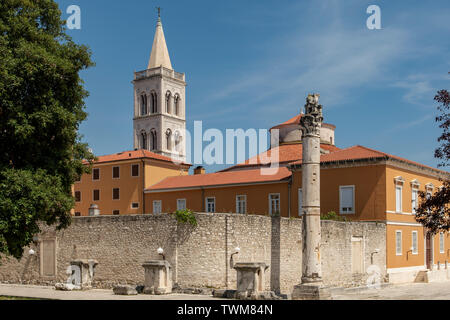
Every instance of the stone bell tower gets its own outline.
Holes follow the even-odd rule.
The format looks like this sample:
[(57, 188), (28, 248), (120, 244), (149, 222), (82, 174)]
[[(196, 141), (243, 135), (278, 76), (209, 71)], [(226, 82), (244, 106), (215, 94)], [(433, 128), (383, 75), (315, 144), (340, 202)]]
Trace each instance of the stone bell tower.
[(158, 17), (152, 49), (147, 69), (139, 72), (135, 72), (133, 81), (134, 89), (134, 133), (134, 149), (145, 149), (174, 159), (178, 161), (185, 161), (186, 155), (185, 142), (186, 138), (185, 103), (185, 74), (176, 72), (173, 70), (165, 39), (160, 15), (158, 9)]

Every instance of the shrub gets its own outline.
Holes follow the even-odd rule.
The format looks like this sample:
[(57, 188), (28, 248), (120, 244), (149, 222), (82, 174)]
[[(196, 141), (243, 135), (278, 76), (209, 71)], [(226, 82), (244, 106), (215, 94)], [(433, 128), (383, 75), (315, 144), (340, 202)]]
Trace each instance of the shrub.
[(346, 218), (338, 215), (335, 211), (331, 211), (326, 214), (321, 215), (321, 220), (327, 220), (342, 221), (346, 221)]
[(188, 209), (183, 209), (185, 210), (178, 210), (174, 212), (175, 217), (178, 222), (181, 223), (188, 223), (192, 225), (192, 226), (196, 226), (198, 225), (194, 212)]

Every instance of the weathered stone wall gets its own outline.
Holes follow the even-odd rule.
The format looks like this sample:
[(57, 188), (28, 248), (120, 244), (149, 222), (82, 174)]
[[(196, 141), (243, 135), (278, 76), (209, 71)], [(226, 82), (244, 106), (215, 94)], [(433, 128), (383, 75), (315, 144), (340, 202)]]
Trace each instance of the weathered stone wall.
[[(63, 282), (67, 279), (66, 270), (71, 260), (87, 258), (98, 260), (99, 264), (96, 270), (94, 287), (109, 288), (116, 284), (142, 284), (144, 279), (144, 271), (142, 264), (145, 260), (159, 259), (156, 251), (158, 247), (164, 248), (167, 260), (173, 265), (173, 280), (183, 287), (191, 287), (236, 288), (236, 271), (229, 267), (230, 256), (236, 246), (241, 247), (241, 253), (235, 257), (235, 262), (264, 262), (271, 266), (268, 270), (266, 289), (288, 293), (292, 292), (292, 287), (300, 282), (302, 253), (301, 219), (272, 218), (264, 216), (227, 214), (197, 214), (198, 227), (194, 227), (188, 224), (178, 224), (172, 216), (163, 215), (76, 217), (68, 229), (56, 232), (46, 226), (40, 239), (57, 237), (57, 277), (47, 278), (40, 276), (40, 264), (41, 254), (39, 245), (30, 246), (36, 251), (36, 255), (30, 256), (27, 248), (21, 261), (3, 259), (0, 268), (0, 282), (44, 284)], [(370, 254), (376, 247), (382, 251), (374, 256), (376, 262), (385, 274), (385, 224), (373, 223), (323, 221), (322, 226), (322, 258), (324, 281), (330, 285), (357, 285), (366, 280), (364, 276), (353, 276), (351, 270), (351, 236), (363, 236), (365, 245), (364, 251), (366, 267), (370, 265)]]
[(381, 251), (373, 255), (373, 264), (379, 267), (383, 279), (386, 274), (386, 226), (384, 223), (368, 222), (351, 222), (321, 221), (322, 232), (321, 243), (322, 263), (323, 281), (334, 286), (358, 286), (366, 283), (368, 276), (367, 272), (360, 274), (352, 274), (352, 237), (362, 237), (363, 245), (363, 268), (366, 272), (371, 263), (371, 255), (377, 248)]

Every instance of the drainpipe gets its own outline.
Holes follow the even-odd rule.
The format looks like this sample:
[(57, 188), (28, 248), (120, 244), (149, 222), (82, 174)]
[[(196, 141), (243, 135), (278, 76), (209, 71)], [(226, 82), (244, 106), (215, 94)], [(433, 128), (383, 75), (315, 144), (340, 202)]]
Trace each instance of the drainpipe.
[(201, 189), (201, 206), (203, 214), (205, 212), (206, 212), (205, 206), (204, 191), (204, 187), (200, 187)]
[(142, 213), (144, 216), (145, 212), (145, 161), (146, 160), (142, 159), (142, 175), (143, 179), (142, 181), (143, 185), (142, 194)]
[(288, 183), (288, 215), (290, 219), (291, 217), (291, 191), (293, 175), (291, 175), (291, 176)]

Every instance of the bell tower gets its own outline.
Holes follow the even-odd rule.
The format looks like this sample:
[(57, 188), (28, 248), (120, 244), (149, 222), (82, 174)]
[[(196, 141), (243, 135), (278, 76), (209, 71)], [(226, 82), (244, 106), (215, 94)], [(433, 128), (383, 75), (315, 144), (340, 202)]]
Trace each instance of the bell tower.
[(158, 17), (152, 49), (147, 69), (134, 73), (134, 116), (133, 120), (134, 124), (134, 149), (144, 149), (184, 162), (186, 157), (185, 142), (186, 133), (185, 106), (185, 74), (174, 71), (171, 62), (164, 35), (159, 9), (158, 7)]

